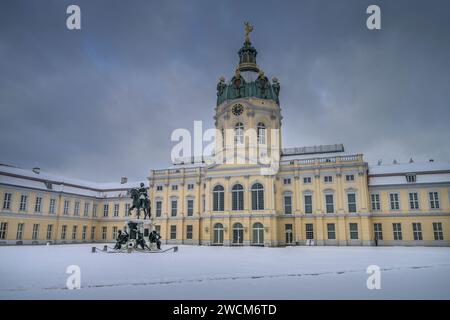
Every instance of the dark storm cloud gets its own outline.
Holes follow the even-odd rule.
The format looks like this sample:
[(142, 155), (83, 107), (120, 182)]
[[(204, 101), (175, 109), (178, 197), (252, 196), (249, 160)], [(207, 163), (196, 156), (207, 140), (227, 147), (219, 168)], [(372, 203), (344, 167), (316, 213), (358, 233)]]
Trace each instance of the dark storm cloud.
[[(270, 77), (277, 76), (282, 84), (283, 132), (284, 146), (300, 146), (343, 142), (349, 152), (364, 153), (368, 161), (382, 158), (389, 162), (394, 158), (406, 162), (411, 156), (416, 160), (434, 159), (449, 161), (450, 75), (450, 26), (448, 1), (105, 1), (11, 1), (0, 3), (0, 162), (26, 167), (40, 166), (46, 170), (75, 177), (100, 181), (117, 180), (124, 175), (137, 180), (148, 175), (149, 169), (169, 166), (170, 160), (170, 133), (177, 128), (193, 129), (193, 120), (203, 120), (205, 129), (214, 126), (215, 87), (220, 74), (230, 78), (237, 63), (237, 51), (243, 43), (243, 22), (249, 20), (256, 27), (250, 38), (258, 51), (258, 63)], [(82, 12), (82, 31), (68, 31), (65, 26), (66, 7), (74, 3), (80, 5)], [(379, 4), (382, 11), (382, 30), (370, 31), (365, 27), (366, 9), (369, 4)]]

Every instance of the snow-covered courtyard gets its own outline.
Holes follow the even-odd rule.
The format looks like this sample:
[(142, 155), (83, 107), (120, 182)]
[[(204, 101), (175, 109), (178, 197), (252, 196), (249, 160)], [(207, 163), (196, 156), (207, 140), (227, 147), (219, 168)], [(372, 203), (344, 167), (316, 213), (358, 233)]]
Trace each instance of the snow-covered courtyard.
[[(57, 246), (22, 246), (0, 247), (0, 299), (450, 299), (450, 248), (418, 247), (294, 247), (280, 248), (179, 246), (179, 251), (155, 254), (131, 253), (117, 254), (91, 253), (91, 245), (61, 245)], [(78, 265), (81, 270), (81, 290), (68, 290), (66, 286), (68, 265)], [(370, 275), (365, 272), (369, 265), (378, 265), (381, 270), (381, 289), (368, 290), (366, 283)]]

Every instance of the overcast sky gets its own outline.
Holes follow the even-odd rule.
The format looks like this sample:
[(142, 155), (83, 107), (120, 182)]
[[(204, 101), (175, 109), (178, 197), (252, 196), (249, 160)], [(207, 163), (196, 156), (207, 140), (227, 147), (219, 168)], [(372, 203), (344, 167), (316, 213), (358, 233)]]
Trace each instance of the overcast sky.
[[(369, 163), (382, 159), (386, 164), (395, 159), (406, 163), (411, 156), (416, 161), (429, 160), (450, 161), (450, 1), (367, 1), (363, 0), (347, 1), (264, 1), (258, 0), (222, 1), (200, 0), (124, 1), (98, 0), (94, 1), (2, 0), (0, 4), (0, 162), (27, 168), (38, 166), (47, 171), (72, 177), (97, 181), (118, 181), (122, 175), (136, 180), (148, 176), (150, 170), (170, 166), (171, 134), (175, 128), (193, 129), (193, 120), (202, 120), (205, 128), (212, 128), (218, 78), (223, 74), (229, 81), (238, 62), (237, 52), (244, 41), (243, 21), (250, 21), (254, 27), (251, 39), (258, 52), (257, 62), (269, 77), (278, 76), (281, 86), (283, 147), (344, 143), (347, 152), (364, 154)], [(81, 6), (82, 31), (69, 31), (66, 27), (66, 9), (71, 3)], [(366, 28), (366, 7), (371, 4), (381, 5), (381, 31), (371, 31)]]

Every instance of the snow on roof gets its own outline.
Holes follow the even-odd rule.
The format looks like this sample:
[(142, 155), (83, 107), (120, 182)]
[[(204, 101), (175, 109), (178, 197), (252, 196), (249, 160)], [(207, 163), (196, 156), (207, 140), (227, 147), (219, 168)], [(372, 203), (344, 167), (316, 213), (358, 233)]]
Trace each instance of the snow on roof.
[[(148, 181), (143, 181), (120, 183), (100, 183), (61, 176), (56, 175), (39, 170), (39, 173), (35, 173), (34, 171), (0, 164), (0, 183), (24, 187), (70, 193), (96, 197), (116, 197), (125, 195), (127, 190), (139, 186), (141, 182), (148, 186)], [(51, 190), (47, 187), (46, 182), (53, 184)]]
[(369, 165), (369, 175), (378, 175), (416, 173), (429, 172), (450, 171), (450, 162), (415, 162), (411, 163), (405, 163), (382, 165)]

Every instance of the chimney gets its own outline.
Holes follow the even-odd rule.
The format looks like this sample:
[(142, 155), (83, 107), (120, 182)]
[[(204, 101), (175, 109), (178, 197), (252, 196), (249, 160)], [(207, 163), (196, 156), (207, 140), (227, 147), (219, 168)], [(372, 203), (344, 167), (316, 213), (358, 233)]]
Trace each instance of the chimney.
[(121, 177), (121, 184), (123, 184), (127, 183), (128, 180), (127, 177)]
[(39, 167), (35, 167), (31, 170), (36, 174), (40, 174), (40, 168)]

